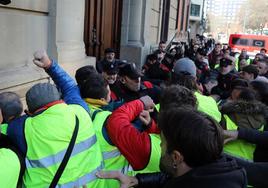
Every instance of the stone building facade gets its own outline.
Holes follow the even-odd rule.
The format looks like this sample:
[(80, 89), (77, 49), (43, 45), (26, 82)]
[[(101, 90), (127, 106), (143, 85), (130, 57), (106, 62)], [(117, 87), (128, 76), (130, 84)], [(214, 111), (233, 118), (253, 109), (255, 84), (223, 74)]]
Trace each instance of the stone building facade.
[[(66, 71), (73, 75), (76, 69), (84, 65), (95, 64), (96, 58), (91, 56), (87, 56), (85, 50), (84, 34), (85, 20), (85, 9), (86, 1), (95, 1), (92, 0), (13, 0), (8, 6), (0, 5), (0, 92), (7, 91), (13, 91), (19, 94), (23, 98), (27, 89), (37, 82), (47, 82), (48, 78), (45, 72), (35, 67), (32, 62), (32, 53), (38, 49), (46, 49), (51, 58), (56, 59)], [(168, 41), (178, 29), (186, 31), (188, 27), (190, 0), (122, 0), (118, 2), (122, 5), (120, 41), (120, 58), (134, 62), (139, 66), (143, 63), (146, 56), (158, 43), (164, 36)], [(106, 0), (94, 0), (97, 2)]]

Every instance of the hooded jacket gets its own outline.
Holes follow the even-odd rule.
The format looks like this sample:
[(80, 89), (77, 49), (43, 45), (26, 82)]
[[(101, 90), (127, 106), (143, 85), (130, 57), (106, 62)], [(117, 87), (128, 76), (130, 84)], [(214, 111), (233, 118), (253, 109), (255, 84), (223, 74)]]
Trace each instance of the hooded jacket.
[[(226, 114), (239, 128), (244, 128), (259, 129), (264, 125), (266, 124), (266, 120), (268, 113), (268, 109), (265, 105), (260, 102), (256, 101), (244, 101), (240, 101), (228, 102), (222, 106), (221, 110), (220, 110), (222, 114)], [(223, 122), (223, 127), (225, 127), (225, 125)]]
[[(239, 131), (239, 139), (242, 139), (253, 144), (256, 144), (256, 148), (253, 155), (253, 160), (256, 162), (264, 162), (268, 161), (268, 152), (267, 145), (262, 142), (258, 142), (258, 136), (259, 138), (258, 133), (256, 136), (252, 135), (254, 130), (258, 132), (257, 130), (264, 126), (264, 130), (267, 130), (268, 111), (268, 107), (262, 103), (257, 101), (237, 101), (233, 102), (229, 102), (222, 106), (221, 110), (222, 114), (226, 114), (238, 127)], [(224, 118), (222, 118), (221, 126), (222, 125), (224, 129), (226, 126), (226, 122), (224, 122)]]
[(229, 187), (236, 188), (242, 188), (247, 187), (247, 179), (245, 170), (237, 165), (236, 161), (234, 159), (227, 157), (223, 157), (217, 161), (217, 162), (195, 168), (183, 175), (175, 178), (170, 178), (166, 175), (162, 173), (157, 173), (149, 175), (149, 174), (145, 175), (139, 174), (136, 176), (139, 182), (139, 188), (141, 187), (152, 188), (150, 187), (159, 188), (172, 188), (176, 187), (181, 188), (206, 188), (210, 187), (217, 188), (225, 188)]

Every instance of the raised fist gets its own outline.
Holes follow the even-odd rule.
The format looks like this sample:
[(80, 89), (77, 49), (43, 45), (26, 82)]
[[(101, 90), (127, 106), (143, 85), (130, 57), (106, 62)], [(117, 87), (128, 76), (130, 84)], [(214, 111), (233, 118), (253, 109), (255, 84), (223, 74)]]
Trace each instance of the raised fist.
[(41, 68), (48, 69), (51, 65), (52, 63), (47, 54), (45, 50), (38, 50), (40, 51), (36, 51), (33, 56), (34, 56), (34, 61), (33, 59), (34, 64)]

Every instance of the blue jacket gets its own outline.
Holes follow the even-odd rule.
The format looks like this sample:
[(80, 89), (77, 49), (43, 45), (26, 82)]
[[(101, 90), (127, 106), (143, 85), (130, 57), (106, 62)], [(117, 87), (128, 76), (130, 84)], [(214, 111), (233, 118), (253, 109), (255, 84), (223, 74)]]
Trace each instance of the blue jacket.
[[(81, 98), (79, 89), (73, 79), (55, 62), (57, 61), (53, 61), (51, 67), (45, 71), (48, 73), (62, 93), (62, 97), (66, 104), (74, 104), (81, 105), (88, 113), (89, 109), (87, 105), (82, 98)], [(20, 117), (13, 120), (8, 124), (7, 133), (8, 136), (14, 143), (17, 146), (24, 156), (26, 156), (27, 148), (27, 146), (24, 133), (25, 120), (26, 120), (28, 116), (24, 115)]]

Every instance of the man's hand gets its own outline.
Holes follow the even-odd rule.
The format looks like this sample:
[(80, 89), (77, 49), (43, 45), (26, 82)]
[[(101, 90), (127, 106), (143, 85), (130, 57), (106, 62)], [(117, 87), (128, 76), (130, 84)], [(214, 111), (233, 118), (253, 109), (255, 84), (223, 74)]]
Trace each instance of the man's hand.
[(206, 89), (210, 95), (212, 88), (213, 88), (218, 85), (218, 84), (217, 80), (211, 80), (206, 84), (203, 85), (207, 88)]
[(46, 51), (42, 50), (38, 50), (40, 51), (36, 51), (34, 54), (34, 61), (33, 59), (34, 64), (41, 68), (48, 69), (51, 65), (52, 63), (47, 54)]
[(122, 173), (118, 171), (109, 171), (105, 172), (103, 171), (99, 171), (101, 172), (97, 172), (96, 176), (99, 178), (106, 179), (115, 179), (119, 181), (120, 181), (121, 186), (119, 187), (122, 188), (127, 188), (132, 187), (138, 185), (138, 181), (136, 177), (132, 176), (129, 176), (125, 175)]
[(238, 131), (235, 130), (233, 131), (224, 130), (223, 132), (224, 138), (224, 144), (228, 143), (228, 142), (236, 140), (238, 137)]
[(152, 112), (154, 109), (155, 104), (154, 103), (152, 99), (150, 99), (152, 98), (148, 96), (144, 96), (139, 99), (143, 102), (144, 106), (144, 109), (150, 111), (148, 112)]
[(140, 121), (145, 125), (147, 126), (150, 125), (151, 121), (151, 119), (149, 111), (145, 110), (144, 110), (140, 113), (139, 117)]

